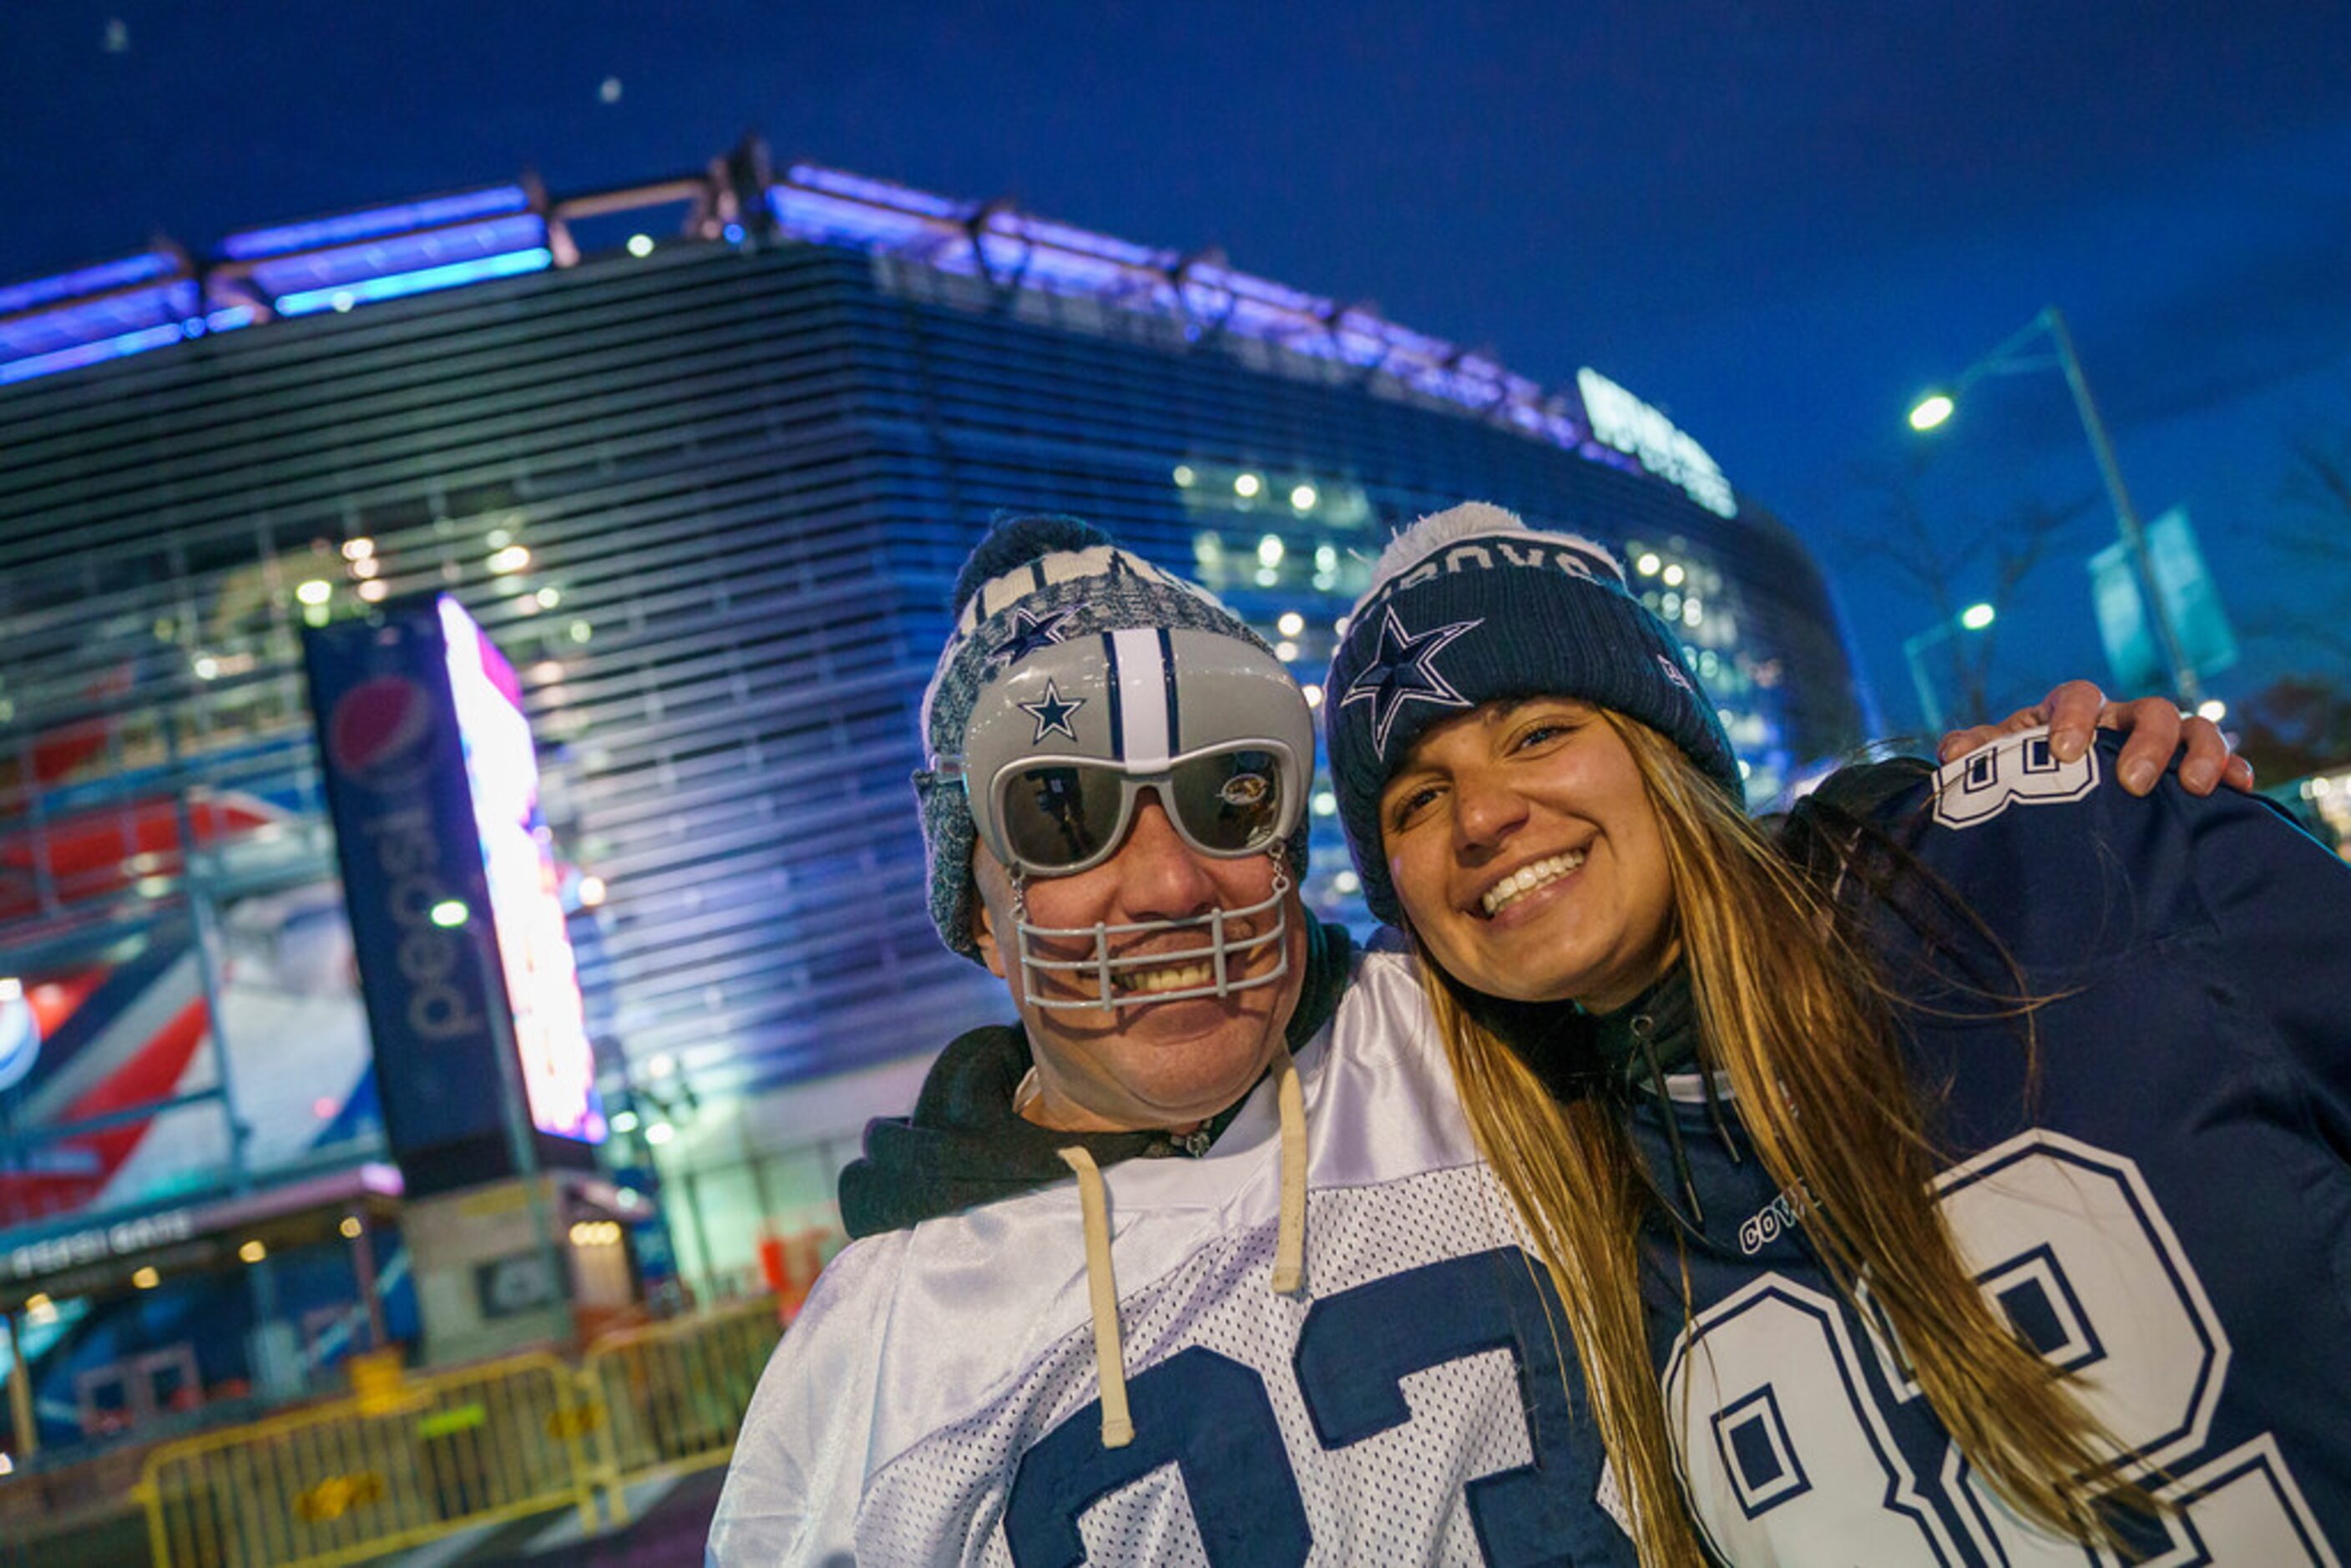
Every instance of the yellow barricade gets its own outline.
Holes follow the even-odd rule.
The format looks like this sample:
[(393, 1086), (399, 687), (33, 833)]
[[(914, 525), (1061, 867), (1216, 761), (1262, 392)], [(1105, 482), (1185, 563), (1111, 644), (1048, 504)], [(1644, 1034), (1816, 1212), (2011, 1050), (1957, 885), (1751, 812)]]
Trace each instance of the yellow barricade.
[(727, 1462), (757, 1383), (780, 1337), (777, 1301), (772, 1297), (610, 1337), (590, 1350), (580, 1373), (592, 1402), (587, 1423), (595, 1428), (600, 1482), (608, 1488), (613, 1522), (626, 1521), (625, 1487), (653, 1476), (680, 1474)]
[(550, 1354), (534, 1354), (371, 1387), (365, 1396), (162, 1446), (148, 1457), (139, 1490), (158, 1568), (324, 1568), (432, 1540), (460, 1530), (574, 1503), (586, 1528), (594, 1527), (593, 1468), (582, 1444), (590, 1416), (573, 1371)]

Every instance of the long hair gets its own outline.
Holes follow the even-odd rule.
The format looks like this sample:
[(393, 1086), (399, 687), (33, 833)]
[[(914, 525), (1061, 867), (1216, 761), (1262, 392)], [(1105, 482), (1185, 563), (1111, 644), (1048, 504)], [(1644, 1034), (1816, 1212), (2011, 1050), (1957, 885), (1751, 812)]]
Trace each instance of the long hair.
[[(1862, 1280), (1942, 1425), (1998, 1494), (2023, 1515), (2077, 1541), (2111, 1542), (2114, 1531), (2093, 1504), (2102, 1497), (2141, 1511), (2152, 1507), (2140, 1489), (2107, 1478), (2121, 1445), (2103, 1431), (2046, 1362), (1996, 1317), (1955, 1249), (1929, 1192), (1938, 1162), (1926, 1116), (1896, 1047), (1895, 1001), (1839, 904), (1656, 731), (1602, 709), (1637, 764), (1661, 831), (1707, 1069), (1727, 1076), (1750, 1144), (1782, 1190), (1801, 1199), (1805, 1229), (1830, 1280), (1852, 1301)], [(1640, 1299), (1638, 1228), (1653, 1199), (1619, 1108), (1603, 1096), (1560, 1102), (1485, 1020), (1492, 1013), (1422, 948), (1426, 987), (1474, 1134), (1537, 1244), (1557, 1289), (1644, 1564), (1701, 1564), (1707, 1560), (1687, 1514)]]

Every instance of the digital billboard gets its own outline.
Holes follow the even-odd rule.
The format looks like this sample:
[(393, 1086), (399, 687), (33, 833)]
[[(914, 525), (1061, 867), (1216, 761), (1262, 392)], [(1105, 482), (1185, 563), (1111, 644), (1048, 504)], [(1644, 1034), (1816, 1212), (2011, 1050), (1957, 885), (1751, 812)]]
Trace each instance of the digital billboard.
[(452, 596), (434, 595), (388, 603), (369, 618), (309, 630), (304, 640), (311, 695), (389, 1139), (414, 1196), (517, 1174), (507, 1114), (515, 1083), (543, 1155), (575, 1165), (607, 1132), (538, 787), (538, 773), (518, 685), (510, 665)]

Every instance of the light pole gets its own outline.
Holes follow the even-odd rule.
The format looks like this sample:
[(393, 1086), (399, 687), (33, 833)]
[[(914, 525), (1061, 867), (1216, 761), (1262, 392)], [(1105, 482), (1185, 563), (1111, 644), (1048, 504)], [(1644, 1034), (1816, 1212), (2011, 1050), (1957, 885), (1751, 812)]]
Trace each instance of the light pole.
[(1921, 657), (1926, 649), (1954, 635), (1957, 631), (1980, 631), (1990, 626), (1997, 615), (1993, 606), (1982, 601), (1969, 607), (1958, 616), (1940, 622), (1904, 640), (1903, 650), (1922, 710), (1927, 735), (1938, 735), (1944, 727), (1943, 716)]
[(2015, 356), (2035, 335), (2045, 334), (2051, 341), (2109, 495), (2120, 537), (2132, 561), (2159, 651), (2183, 706), (2200, 707), (2202, 693), (2159, 590), (2141, 520), (2125, 485), (2106, 428), (2092, 395), (2064, 317), (2054, 306), (2044, 308), (2026, 327), (1962, 371), (1948, 388), (1928, 392), (1911, 408), (1908, 418), (1913, 430), (1924, 433), (1939, 428), (1955, 412), (1958, 396), (1984, 375), (2013, 373), (2046, 367), (2048, 360), (2021, 360)]

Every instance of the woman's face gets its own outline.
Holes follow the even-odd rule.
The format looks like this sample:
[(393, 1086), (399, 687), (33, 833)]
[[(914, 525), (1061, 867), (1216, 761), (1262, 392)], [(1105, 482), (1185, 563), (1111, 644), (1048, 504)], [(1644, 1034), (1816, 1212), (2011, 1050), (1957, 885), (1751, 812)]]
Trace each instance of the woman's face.
[(1454, 978), (1489, 995), (1526, 1001), (1578, 1000), (1595, 1011), (1613, 1010), (1636, 998), (1678, 956), (1672, 885), (1656, 814), (1630, 748), (1596, 708), (1567, 698), (1489, 704), (1425, 731), (1382, 792), (1380, 819), (1390, 874), (1415, 933)]

